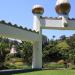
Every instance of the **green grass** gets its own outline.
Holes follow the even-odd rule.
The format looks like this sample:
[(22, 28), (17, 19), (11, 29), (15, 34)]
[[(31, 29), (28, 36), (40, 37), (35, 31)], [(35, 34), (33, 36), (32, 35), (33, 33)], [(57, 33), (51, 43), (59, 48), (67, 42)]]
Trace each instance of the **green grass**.
[(37, 71), (25, 73), (13, 74), (11, 75), (75, 75), (75, 70), (43, 70), (41, 71)]

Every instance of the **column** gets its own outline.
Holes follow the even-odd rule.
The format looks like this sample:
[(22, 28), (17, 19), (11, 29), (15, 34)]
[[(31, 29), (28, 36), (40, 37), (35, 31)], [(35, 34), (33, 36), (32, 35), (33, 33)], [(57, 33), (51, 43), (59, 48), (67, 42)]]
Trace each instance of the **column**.
[(40, 29), (39, 36), (39, 40), (38, 41), (33, 43), (33, 53), (32, 66), (33, 69), (41, 69), (42, 67), (42, 31)]

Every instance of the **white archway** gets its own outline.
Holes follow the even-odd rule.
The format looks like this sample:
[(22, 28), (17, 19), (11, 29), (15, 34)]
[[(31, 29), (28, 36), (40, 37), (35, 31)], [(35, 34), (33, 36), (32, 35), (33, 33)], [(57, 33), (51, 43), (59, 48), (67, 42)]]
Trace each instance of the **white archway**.
[[(39, 46), (38, 44), (39, 49), (35, 49), (36, 53), (37, 51), (36, 50), (40, 51), (39, 52), (38, 56), (36, 55), (32, 55), (34, 56), (32, 57), (36, 59), (36, 61), (35, 60), (36, 67), (33, 63), (34, 67), (32, 68), (42, 68), (42, 29), (51, 29), (66, 30), (75, 30), (75, 19), (70, 19), (68, 14), (69, 14), (71, 6), (70, 5), (69, 0), (57, 0), (55, 10), (56, 8), (56, 12), (62, 17), (54, 17), (56, 18), (49, 17), (42, 17), (42, 15), (44, 12), (44, 8), (40, 5), (34, 5), (33, 10), (32, 8), (33, 18), (34, 16), (33, 23), (33, 29), (37, 32), (39, 32), (39, 42), (38, 40), (39, 44)], [(36, 62), (37, 61), (37, 56), (38, 58), (38, 63)], [(33, 54), (35, 53), (36, 54), (33, 50)], [(41, 53), (41, 57), (40, 55)], [(34, 57), (36, 56), (36, 58)]]
[[(33, 28), (36, 32), (40, 32), (39, 33), (35, 33), (30, 31), (24, 30), (11, 26), (10, 26), (6, 24), (0, 23), (0, 36), (4, 36), (5, 37), (19, 39), (23, 41), (28, 41), (26, 40), (33, 42), (33, 52), (32, 67), (34, 69), (41, 69), (42, 67), (42, 29), (58, 29), (62, 30), (60, 29), (67, 30), (75, 30), (75, 19), (70, 19), (67, 17), (66, 16), (68, 15), (62, 15), (62, 16), (60, 19), (59, 17), (55, 18), (42, 17), (42, 15), (44, 12), (44, 8), (43, 7), (39, 5), (35, 5), (32, 10), (32, 11), (34, 15), (33, 24)], [(63, 2), (65, 0), (61, 0)], [(57, 0), (59, 1), (61, 1), (59, 0)]]

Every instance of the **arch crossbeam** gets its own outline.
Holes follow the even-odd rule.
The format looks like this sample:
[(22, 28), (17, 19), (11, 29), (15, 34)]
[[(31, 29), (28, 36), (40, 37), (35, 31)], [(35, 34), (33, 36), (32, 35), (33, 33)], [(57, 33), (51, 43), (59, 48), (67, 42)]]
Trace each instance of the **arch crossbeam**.
[(0, 22), (0, 36), (3, 36), (9, 38), (19, 39), (23, 41), (32, 41), (30, 42), (35, 41), (37, 41), (39, 38), (39, 34), (37, 33), (25, 30), (24, 30), (10, 26), (9, 26), (5, 24), (1, 24)]

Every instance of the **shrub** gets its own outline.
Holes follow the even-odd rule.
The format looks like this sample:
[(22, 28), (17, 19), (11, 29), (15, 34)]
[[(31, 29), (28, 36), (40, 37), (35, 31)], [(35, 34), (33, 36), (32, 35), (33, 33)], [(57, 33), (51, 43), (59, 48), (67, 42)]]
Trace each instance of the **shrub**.
[(64, 68), (64, 64), (59, 64), (55, 62), (52, 62), (44, 64), (43, 68), (44, 66), (44, 68), (55, 69), (60, 68)]
[(65, 61), (64, 60), (60, 60), (56, 63), (60, 64), (64, 64)]
[(20, 62), (21, 63), (16, 63), (14, 64), (10, 62), (5, 62), (5, 65), (7, 69), (28, 69), (32, 67), (28, 65), (26, 65), (24, 64)]

